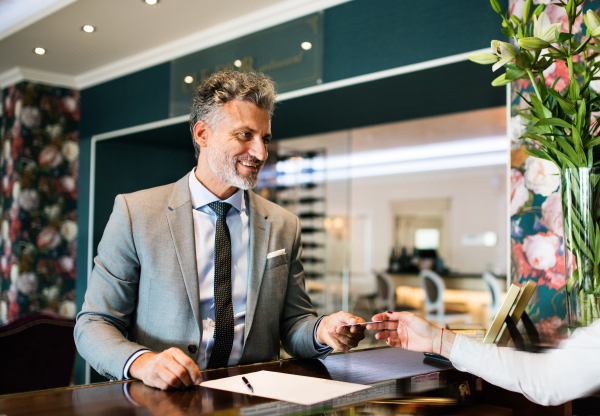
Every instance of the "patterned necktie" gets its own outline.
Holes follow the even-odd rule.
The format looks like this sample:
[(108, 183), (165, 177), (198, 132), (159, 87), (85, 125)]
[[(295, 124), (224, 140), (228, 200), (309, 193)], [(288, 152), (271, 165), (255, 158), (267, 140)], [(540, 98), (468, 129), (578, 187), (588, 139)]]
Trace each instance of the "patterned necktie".
[(230, 204), (221, 202), (214, 202), (207, 205), (217, 214), (215, 240), (214, 263), (214, 287), (215, 323), (214, 343), (211, 355), (206, 369), (222, 368), (227, 366), (232, 347), (234, 335), (234, 321), (232, 299), (231, 272), (231, 243), (229, 229), (226, 222), (226, 217), (228, 212), (232, 207)]

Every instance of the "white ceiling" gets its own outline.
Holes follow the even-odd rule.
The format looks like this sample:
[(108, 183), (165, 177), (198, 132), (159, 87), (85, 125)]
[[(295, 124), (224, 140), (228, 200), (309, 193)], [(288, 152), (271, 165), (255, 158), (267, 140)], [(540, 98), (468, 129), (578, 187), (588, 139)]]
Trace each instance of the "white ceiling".
[[(0, 86), (26, 79), (83, 88), (241, 36), (348, 0), (161, 0), (155, 5), (147, 5), (141, 0), (0, 0)], [(87, 23), (96, 27), (95, 33), (85, 33), (80, 28)], [(34, 47), (43, 47), (48, 52), (41, 56), (33, 53)]]

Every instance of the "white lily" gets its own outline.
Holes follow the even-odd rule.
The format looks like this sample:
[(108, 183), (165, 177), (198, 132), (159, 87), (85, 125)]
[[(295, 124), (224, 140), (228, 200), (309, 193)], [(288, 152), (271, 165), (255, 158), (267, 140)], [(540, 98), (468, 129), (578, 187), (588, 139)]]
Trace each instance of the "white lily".
[(490, 43), (494, 52), (500, 59), (498, 62), (493, 65), (492, 70), (495, 71), (500, 68), (505, 64), (515, 59), (518, 53), (517, 49), (512, 45), (508, 43), (494, 40)]
[(556, 29), (560, 29), (562, 27), (562, 23), (551, 24), (548, 16), (543, 12), (542, 12), (539, 17), (534, 16), (534, 21), (533, 36), (543, 40), (550, 43), (556, 43), (557, 41), (555, 33)]
[(584, 16), (584, 20), (591, 36), (595, 37), (600, 35), (600, 19), (597, 14), (593, 11), (592, 10), (588, 10), (588, 12)]

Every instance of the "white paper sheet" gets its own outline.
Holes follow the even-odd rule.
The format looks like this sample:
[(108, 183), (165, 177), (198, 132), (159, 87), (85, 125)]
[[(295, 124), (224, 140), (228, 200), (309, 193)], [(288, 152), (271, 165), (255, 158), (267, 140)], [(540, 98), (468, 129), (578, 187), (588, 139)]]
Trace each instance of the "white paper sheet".
[(370, 388), (369, 386), (323, 379), (268, 371), (253, 372), (244, 375), (255, 390), (252, 394), (242, 379), (242, 375), (203, 382), (200, 386), (245, 394), (253, 395), (305, 405), (309, 405)]

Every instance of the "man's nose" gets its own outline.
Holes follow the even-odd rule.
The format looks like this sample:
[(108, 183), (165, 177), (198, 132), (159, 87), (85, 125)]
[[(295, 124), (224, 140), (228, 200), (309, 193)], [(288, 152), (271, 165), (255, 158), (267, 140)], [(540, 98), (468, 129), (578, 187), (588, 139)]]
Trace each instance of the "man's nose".
[(262, 138), (258, 137), (260, 138), (255, 138), (252, 142), (250, 150), (250, 154), (255, 158), (265, 162), (267, 153), (266, 146), (263, 141)]

